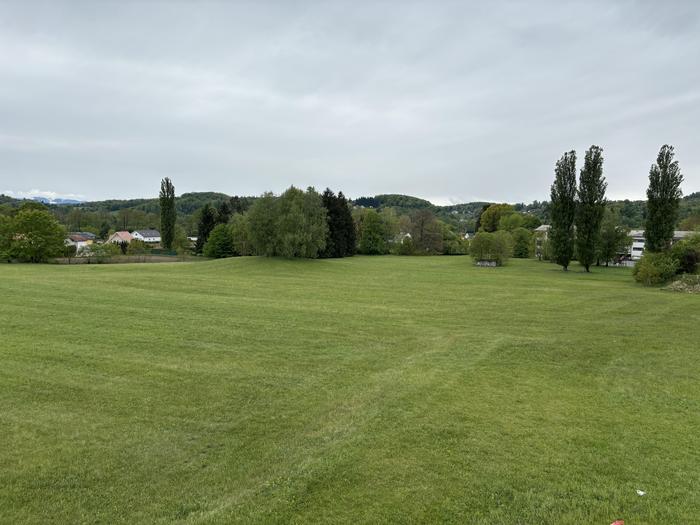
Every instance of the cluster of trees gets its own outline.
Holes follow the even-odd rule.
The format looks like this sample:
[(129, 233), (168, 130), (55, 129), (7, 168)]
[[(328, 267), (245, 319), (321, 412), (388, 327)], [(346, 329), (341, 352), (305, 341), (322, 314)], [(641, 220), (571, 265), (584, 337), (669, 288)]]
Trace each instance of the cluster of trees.
[(438, 254), (451, 255), (467, 254), (468, 250), (468, 242), (450, 225), (438, 219), (431, 209), (425, 208), (416, 210), (409, 214), (398, 215), (394, 208), (384, 208), (378, 211), (373, 209), (357, 208), (354, 213), (354, 217), (358, 238), (358, 252), (367, 255), (395, 254), (400, 255), (434, 255)]
[(504, 264), (510, 257), (527, 258), (534, 254), (535, 246), (534, 230), (541, 225), (541, 220), (535, 215), (529, 212), (521, 205), (504, 204), (484, 204), (477, 217), (475, 225), (477, 231), (470, 245), (470, 251), (475, 261), (491, 261), (499, 265)]
[(344, 257), (359, 253), (369, 255), (393, 254), (402, 255), (437, 254), (467, 254), (469, 244), (453, 227), (438, 219), (430, 208), (421, 208), (409, 214), (398, 215), (392, 207), (379, 209), (354, 207), (342, 193), (336, 195), (328, 188), (321, 196), (311, 187), (305, 191), (292, 187), (278, 197), (268, 192), (256, 200), (249, 210), (229, 215), (205, 206), (200, 216), (198, 231), (198, 243), (201, 247), (201, 253), (209, 257), (225, 257), (239, 255), (255, 255), (312, 258), (319, 257)]
[(645, 252), (641, 259), (635, 266), (633, 274), (636, 280), (647, 285), (659, 284), (670, 279), (676, 274), (689, 273), (696, 273), (700, 256), (700, 233), (673, 244), (674, 232), (679, 213), (679, 205), (682, 195), (681, 186), (683, 178), (678, 162), (674, 158), (674, 147), (664, 144), (657, 157), (656, 163), (651, 166), (647, 194), (647, 215), (645, 227)]
[(328, 188), (321, 196), (311, 187), (305, 191), (291, 187), (278, 197), (269, 192), (261, 196), (247, 211), (236, 210), (227, 215), (226, 210), (221, 208), (215, 213), (209, 208), (202, 211), (198, 232), (202, 240), (202, 252), (205, 256), (218, 258), (239, 255), (255, 255), (310, 258), (323, 257), (341, 257), (352, 256), (356, 249), (355, 226), (352, 217), (350, 204), (341, 191), (338, 196)]
[(603, 175), (603, 149), (593, 144), (585, 153), (584, 164), (580, 171), (577, 185), (576, 170), (576, 151), (566, 152), (557, 162), (555, 168), (555, 179), (551, 189), (550, 213), (551, 217), (551, 227), (548, 238), (552, 260), (567, 270), (571, 261), (576, 257), (587, 273), (593, 263), (600, 264), (601, 260), (607, 263), (623, 250), (628, 242), (627, 230), (620, 224), (619, 217), (613, 210), (606, 210), (606, 192), (607, 184)]

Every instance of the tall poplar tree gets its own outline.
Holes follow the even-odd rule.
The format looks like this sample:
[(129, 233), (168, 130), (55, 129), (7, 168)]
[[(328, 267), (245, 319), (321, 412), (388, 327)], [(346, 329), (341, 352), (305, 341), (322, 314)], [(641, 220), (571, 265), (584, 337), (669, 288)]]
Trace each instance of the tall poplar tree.
[(678, 219), (679, 204), (682, 193), (680, 188), (683, 178), (677, 161), (674, 160), (674, 147), (669, 145), (663, 145), (658, 155), (656, 164), (652, 165), (649, 174), (649, 185), (647, 191), (647, 215), (645, 227), (645, 249), (652, 252), (660, 252), (668, 249), (672, 242), (675, 225)]
[(555, 169), (555, 180), (551, 187), (551, 202), (550, 206), (551, 222), (551, 228), (549, 232), (549, 239), (554, 261), (566, 271), (573, 256), (574, 242), (574, 224), (576, 204), (576, 152), (572, 150), (566, 153), (557, 161)]
[(160, 230), (163, 247), (168, 250), (172, 249), (175, 233), (176, 214), (175, 201), (175, 189), (170, 179), (166, 177), (161, 181), (160, 196), (159, 195), (161, 220)]
[(204, 246), (208, 239), (211, 232), (217, 224), (217, 214), (213, 207), (208, 203), (200, 210), (197, 233), (197, 240), (195, 249), (196, 253), (202, 253)]
[(576, 243), (578, 259), (588, 273), (591, 265), (596, 261), (596, 250), (599, 240), (601, 224), (605, 210), (605, 195), (607, 184), (603, 175), (603, 163), (602, 148), (593, 145), (586, 151), (583, 168), (581, 170), (577, 194), (576, 219)]

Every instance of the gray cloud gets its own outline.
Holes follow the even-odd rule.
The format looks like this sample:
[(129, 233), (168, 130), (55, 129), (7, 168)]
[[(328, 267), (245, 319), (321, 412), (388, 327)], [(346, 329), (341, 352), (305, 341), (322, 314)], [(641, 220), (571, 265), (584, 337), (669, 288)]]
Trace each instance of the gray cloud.
[(592, 143), (603, 145), (611, 197), (643, 197), (649, 165), (663, 142), (675, 144), (686, 179), (685, 192), (700, 190), (700, 67), (700, 5), (693, 1), (662, 4), (655, 2), (336, 2), (49, 2), (0, 3), (0, 189), (78, 194), (96, 198), (155, 195), (161, 176), (172, 176), (179, 192), (213, 190), (242, 194), (280, 191), (291, 184), (341, 189), (351, 196), (389, 192), (408, 193), (441, 202), (482, 199), (516, 201), (547, 198), (555, 160), (567, 149), (582, 151)]

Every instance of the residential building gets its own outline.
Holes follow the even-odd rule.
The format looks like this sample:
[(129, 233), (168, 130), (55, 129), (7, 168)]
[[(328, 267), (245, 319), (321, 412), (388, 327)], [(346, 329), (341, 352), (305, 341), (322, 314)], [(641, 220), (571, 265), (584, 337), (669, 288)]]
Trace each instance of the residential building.
[(108, 238), (107, 242), (112, 243), (118, 244), (125, 243), (130, 243), (133, 238), (131, 234), (127, 231), (117, 231)]
[(138, 230), (131, 233), (133, 239), (136, 240), (151, 244), (160, 243), (161, 241), (161, 235), (159, 231), (152, 229), (147, 229), (145, 230)]
[(64, 241), (65, 246), (75, 246), (77, 254), (87, 249), (93, 243), (93, 239), (90, 239), (82, 235), (75, 233), (70, 233)]

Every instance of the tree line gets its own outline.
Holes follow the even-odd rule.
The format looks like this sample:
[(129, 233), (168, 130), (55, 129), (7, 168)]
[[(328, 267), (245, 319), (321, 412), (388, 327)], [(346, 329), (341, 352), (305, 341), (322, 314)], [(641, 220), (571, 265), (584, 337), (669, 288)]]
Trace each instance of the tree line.
[[(592, 264), (602, 258), (607, 261), (630, 244), (627, 231), (620, 223), (619, 218), (607, 207), (606, 193), (607, 183), (603, 174), (603, 149), (593, 144), (586, 152), (577, 183), (576, 172), (576, 152), (572, 150), (563, 154), (555, 166), (555, 178), (551, 188), (550, 212), (551, 216), (551, 227), (548, 236), (552, 260), (567, 270), (571, 261), (576, 258), (588, 273)], [(672, 249), (675, 228), (678, 223), (683, 178), (672, 145), (663, 145), (659, 152), (656, 161), (650, 168), (644, 224), (645, 250), (641, 261), (635, 265), (634, 274), (637, 279), (648, 284), (655, 284), (668, 279), (677, 272), (694, 272), (700, 255), (700, 242), (697, 236), (678, 242)]]

